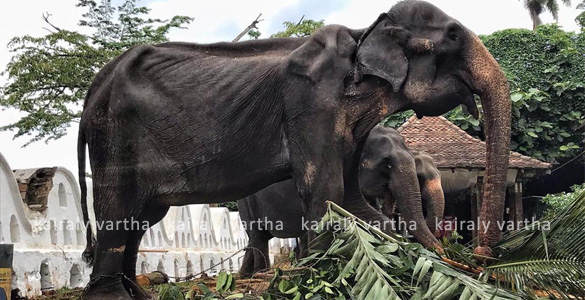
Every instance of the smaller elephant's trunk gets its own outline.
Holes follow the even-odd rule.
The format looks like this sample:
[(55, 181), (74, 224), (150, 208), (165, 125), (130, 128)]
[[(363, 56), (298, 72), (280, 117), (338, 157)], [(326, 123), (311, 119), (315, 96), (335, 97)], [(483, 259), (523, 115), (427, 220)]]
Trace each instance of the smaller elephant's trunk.
[(444, 213), (445, 205), (445, 200), (440, 177), (438, 178), (434, 178), (421, 183), (421, 191), (423, 202), (425, 205), (427, 213), (426, 222), (431, 232), (435, 233), (438, 229), (438, 224), (442, 221)]
[(344, 201), (343, 208), (355, 216), (365, 221), (373, 226), (377, 227), (384, 232), (388, 234), (393, 234), (395, 227), (394, 221), (370, 205), (362, 198), (355, 198), (348, 201)]
[(442, 247), (429, 228), (424, 217), (421, 194), (415, 167), (414, 161), (411, 159), (400, 159), (401, 164), (396, 164), (392, 166), (388, 187), (405, 222), (409, 231), (419, 243), (426, 247), (436, 248), (441, 251)]
[[(393, 192), (393, 194), (397, 199), (396, 203), (404, 222), (406, 223), (407, 228), (417, 241), (426, 247), (433, 248), (442, 249), (442, 247), (429, 228), (423, 214), (421, 199), (421, 196), (419, 192), (395, 190)], [(412, 201), (401, 201), (400, 198), (415, 199), (419, 199)]]

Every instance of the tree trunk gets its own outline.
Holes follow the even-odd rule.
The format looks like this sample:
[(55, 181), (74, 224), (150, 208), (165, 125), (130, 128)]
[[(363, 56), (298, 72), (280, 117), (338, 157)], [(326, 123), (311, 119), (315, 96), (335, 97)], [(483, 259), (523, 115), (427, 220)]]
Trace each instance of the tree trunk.
[(529, 4), (528, 3), (528, 8), (531, 19), (533, 23), (533, 30), (536, 30), (537, 27), (542, 24), (542, 21), (539, 16), (542, 11), (542, 7), (538, 4), (533, 2)]

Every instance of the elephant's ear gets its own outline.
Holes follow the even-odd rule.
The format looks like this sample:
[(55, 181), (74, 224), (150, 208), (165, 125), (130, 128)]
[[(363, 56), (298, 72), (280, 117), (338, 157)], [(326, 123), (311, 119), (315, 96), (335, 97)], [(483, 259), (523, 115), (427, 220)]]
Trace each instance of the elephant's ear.
[(389, 82), (392, 86), (395, 93), (399, 90), (405, 81), (408, 71), (408, 61), (403, 50), (403, 46), (408, 38), (404, 29), (390, 25), (390, 21), (387, 13), (382, 13), (375, 23), (366, 31), (360, 40), (357, 52), (354, 79), (356, 83), (362, 80), (362, 75), (371, 75), (379, 77)]

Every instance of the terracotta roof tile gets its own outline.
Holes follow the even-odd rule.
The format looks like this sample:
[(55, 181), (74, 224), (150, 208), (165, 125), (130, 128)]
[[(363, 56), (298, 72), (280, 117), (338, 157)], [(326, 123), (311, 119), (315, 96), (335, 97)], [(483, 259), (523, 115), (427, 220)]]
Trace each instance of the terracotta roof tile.
[[(436, 165), (440, 168), (485, 168), (486, 146), (485, 142), (478, 139), (474, 138), (458, 127), (443, 117), (426, 117), (419, 119), (412, 117), (398, 129), (405, 139), (407, 146), (412, 149), (429, 153), (433, 158)], [(520, 169), (550, 169), (551, 165), (533, 158), (525, 156), (510, 150), (510, 155), (509, 168)]]

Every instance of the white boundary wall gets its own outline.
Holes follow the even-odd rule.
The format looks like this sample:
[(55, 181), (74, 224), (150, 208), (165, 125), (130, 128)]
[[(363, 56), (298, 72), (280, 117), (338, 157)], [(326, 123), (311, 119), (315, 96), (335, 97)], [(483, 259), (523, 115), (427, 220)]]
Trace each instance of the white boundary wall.
[[(14, 271), (12, 289), (19, 288), (23, 296), (40, 295), (42, 290), (51, 289), (83, 287), (88, 282), (91, 269), (81, 260), (81, 254), (85, 246), (85, 229), (82, 225), (82, 218), (79, 187), (72, 173), (65, 168), (58, 168), (53, 180), (53, 187), (48, 195), (47, 209), (42, 212), (31, 211), (22, 201), (17, 183), (11, 168), (0, 153), (0, 243), (12, 243), (15, 248), (13, 267)], [(206, 273), (211, 275), (222, 270), (235, 272), (239, 269), (243, 256), (243, 251), (232, 257), (230, 256), (247, 246), (248, 239), (238, 213), (229, 211), (225, 208), (213, 208), (206, 204), (171, 208), (163, 220), (149, 229), (143, 237), (137, 263), (137, 274), (160, 270), (172, 277), (183, 277), (201, 272), (216, 264), (221, 264)], [(271, 254), (295, 247), (295, 240), (272, 239), (270, 243)], [(93, 218), (91, 191), (91, 180), (88, 180), (89, 201), (88, 206), (92, 220)]]

